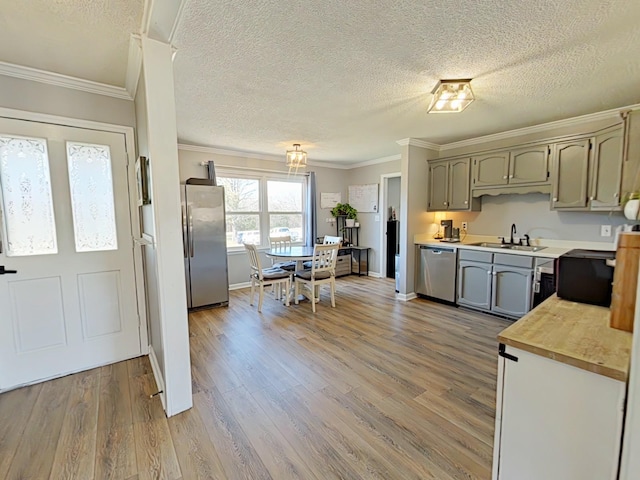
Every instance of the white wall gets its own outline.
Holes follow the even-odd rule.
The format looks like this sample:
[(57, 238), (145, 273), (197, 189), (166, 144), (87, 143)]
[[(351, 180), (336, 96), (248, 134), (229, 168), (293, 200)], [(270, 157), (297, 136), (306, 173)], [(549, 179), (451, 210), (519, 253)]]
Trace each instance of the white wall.
[[(387, 218), (387, 212), (371, 213), (373, 212), (358, 212), (358, 220), (360, 224), (359, 235), (359, 245), (370, 247), (369, 258), (369, 271), (375, 275), (380, 275), (380, 255), (385, 255), (381, 250), (381, 222), (386, 222)], [(400, 160), (396, 160), (387, 162), (348, 170), (348, 184), (342, 194), (343, 202), (348, 201), (348, 185), (379, 184), (379, 200), (381, 187), (380, 182), (381, 175), (398, 172), (400, 171)], [(396, 200), (396, 206), (400, 203), (398, 186)]]
[[(601, 242), (612, 242), (614, 237), (600, 237), (600, 225), (612, 225), (614, 230), (616, 226), (627, 223), (621, 212), (565, 212), (551, 211), (549, 194), (537, 194), (513, 195), (487, 196), (482, 197), (482, 206), (480, 212), (447, 213), (447, 218), (454, 219), (454, 226), (459, 227), (462, 221), (467, 221), (469, 225), (469, 233), (479, 235), (505, 236), (509, 237), (511, 224), (515, 223), (519, 237), (528, 233), (531, 238), (539, 238)], [(435, 214), (430, 214), (432, 219)]]
[[(396, 211), (396, 219), (400, 217), (401, 207), (402, 209), (400, 198), (401, 200), (401, 182), (400, 177), (396, 177), (388, 179), (388, 191), (387, 204), (393, 207)], [(382, 212), (385, 220), (389, 218), (389, 212)]]
[(133, 101), (104, 96), (76, 90), (0, 75), (0, 106), (19, 110), (49, 114), (64, 117), (94, 121), (126, 126), (136, 126), (134, 106)]

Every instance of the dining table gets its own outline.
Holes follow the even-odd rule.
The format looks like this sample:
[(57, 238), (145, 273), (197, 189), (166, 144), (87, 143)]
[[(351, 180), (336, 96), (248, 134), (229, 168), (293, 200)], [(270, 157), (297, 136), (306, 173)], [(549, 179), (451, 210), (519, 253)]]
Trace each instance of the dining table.
[(265, 253), (267, 257), (283, 260), (296, 261), (296, 271), (300, 271), (304, 269), (303, 262), (308, 261), (313, 259), (314, 247), (304, 246), (290, 246), (292, 247), (276, 248), (272, 248)]
[[(314, 251), (314, 247), (304, 246), (281, 247), (269, 249), (265, 254), (268, 257), (280, 260), (296, 261), (296, 271), (300, 271), (304, 270), (304, 262), (313, 259)], [(291, 287), (290, 298), (293, 302), (295, 300), (294, 296), (294, 286)], [(316, 291), (313, 299), (318, 302), (318, 294), (319, 287), (316, 287)], [(303, 292), (301, 296), (306, 297)]]

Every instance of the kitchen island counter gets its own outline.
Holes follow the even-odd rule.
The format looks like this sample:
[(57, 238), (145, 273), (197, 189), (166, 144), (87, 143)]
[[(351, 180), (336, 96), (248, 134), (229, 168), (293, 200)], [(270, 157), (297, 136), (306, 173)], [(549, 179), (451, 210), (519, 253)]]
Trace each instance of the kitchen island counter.
[(632, 333), (609, 327), (609, 318), (610, 312), (608, 308), (563, 300), (554, 295), (498, 335), (499, 342), (526, 351), (621, 381), (627, 381), (632, 341)]

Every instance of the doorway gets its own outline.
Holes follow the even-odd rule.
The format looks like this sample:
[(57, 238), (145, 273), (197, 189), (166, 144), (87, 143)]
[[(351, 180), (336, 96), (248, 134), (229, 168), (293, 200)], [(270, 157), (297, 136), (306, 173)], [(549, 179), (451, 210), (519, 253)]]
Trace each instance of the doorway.
[(380, 222), (381, 226), (381, 235), (380, 273), (382, 277), (396, 278), (396, 256), (399, 252), (399, 221), (401, 208), (400, 183), (401, 173), (397, 173), (385, 174), (381, 175), (381, 208), (380, 210), (382, 217)]

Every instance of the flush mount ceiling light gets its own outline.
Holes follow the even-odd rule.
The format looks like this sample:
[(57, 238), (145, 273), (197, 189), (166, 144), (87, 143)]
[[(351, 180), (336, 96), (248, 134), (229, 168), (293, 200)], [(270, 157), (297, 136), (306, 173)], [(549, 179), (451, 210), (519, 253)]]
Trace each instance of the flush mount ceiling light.
[(307, 163), (307, 153), (299, 148), (302, 146), (299, 144), (293, 144), (294, 150), (287, 150), (286, 155), (286, 166), (290, 168), (295, 168), (306, 167)]
[(440, 80), (432, 91), (433, 97), (427, 111), (429, 113), (457, 113), (462, 111), (474, 100), (474, 96), (470, 84), (471, 79), (460, 79), (456, 80)]

